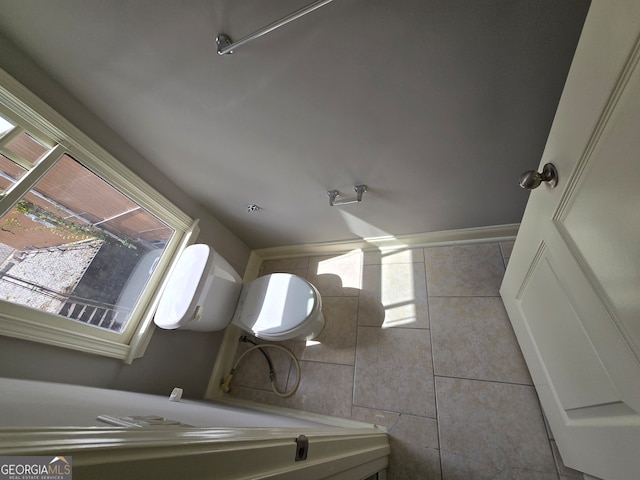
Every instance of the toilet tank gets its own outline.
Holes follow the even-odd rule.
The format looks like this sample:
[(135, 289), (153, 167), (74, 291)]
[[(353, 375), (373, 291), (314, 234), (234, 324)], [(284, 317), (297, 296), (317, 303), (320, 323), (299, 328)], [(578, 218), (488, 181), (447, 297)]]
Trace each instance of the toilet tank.
[(226, 260), (210, 247), (203, 244), (194, 244), (184, 250), (169, 278), (158, 307), (154, 321), (160, 328), (171, 329), (181, 328), (186, 330), (213, 331), (224, 329), (229, 324), (234, 313), (242, 286), (241, 278)]

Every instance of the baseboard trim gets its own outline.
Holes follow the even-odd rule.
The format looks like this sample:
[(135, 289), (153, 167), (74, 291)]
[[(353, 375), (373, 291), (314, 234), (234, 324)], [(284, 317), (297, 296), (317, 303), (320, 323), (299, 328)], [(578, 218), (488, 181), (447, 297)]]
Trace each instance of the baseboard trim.
[(232, 407), (257, 411), (265, 413), (316, 422), (327, 426), (345, 428), (374, 428), (384, 433), (387, 433), (387, 428), (383, 426), (329, 415), (266, 404), (259, 403), (254, 401), (227, 396), (215, 400), (216, 404), (228, 405)]
[[(224, 394), (220, 388), (225, 378), (229, 373), (233, 365), (239, 342), (238, 340), (244, 331), (233, 325), (229, 325), (226, 329), (220, 348), (217, 355), (204, 398), (208, 400), (218, 400), (223, 398)], [(262, 260), (256, 253), (251, 252), (245, 271), (243, 278), (243, 282), (248, 282), (258, 277), (260, 267)]]
[(403, 248), (414, 248), (443, 245), (458, 244), (467, 244), (491, 241), (504, 241), (515, 240), (520, 224), (508, 224), (504, 225), (470, 228), (454, 230), (381, 237), (342, 241), (283, 246), (257, 249), (252, 252), (262, 260), (276, 258), (282, 258), (309, 255), (318, 255), (336, 253), (342, 253), (359, 249), (364, 251), (379, 250), (391, 250)]

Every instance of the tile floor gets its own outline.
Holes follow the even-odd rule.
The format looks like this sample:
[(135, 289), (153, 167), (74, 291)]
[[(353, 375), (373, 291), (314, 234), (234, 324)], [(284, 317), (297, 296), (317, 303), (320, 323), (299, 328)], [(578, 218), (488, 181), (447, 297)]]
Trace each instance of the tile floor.
[[(326, 326), (316, 342), (283, 342), (300, 360), (302, 381), (296, 394), (284, 400), (271, 392), (266, 363), (258, 352), (250, 352), (239, 366), (230, 395), (265, 403), (369, 422), (387, 427), (392, 445), (388, 479), (482, 480), (487, 479), (557, 480), (582, 479), (582, 474), (563, 466), (551, 435), (547, 431), (535, 391), (498, 292), (513, 243), (503, 242), (407, 249), (386, 253), (354, 252), (349, 254), (264, 261), (261, 274), (284, 271), (309, 279), (322, 293)], [(287, 355), (271, 350), (281, 390), (295, 382), (295, 369)], [(238, 355), (249, 346), (241, 345)]]

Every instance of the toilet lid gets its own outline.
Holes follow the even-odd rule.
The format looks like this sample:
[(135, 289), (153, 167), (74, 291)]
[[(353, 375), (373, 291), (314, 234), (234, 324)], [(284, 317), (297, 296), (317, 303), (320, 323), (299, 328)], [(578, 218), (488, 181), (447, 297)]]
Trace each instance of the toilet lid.
[(255, 333), (277, 334), (286, 332), (297, 327), (311, 315), (316, 306), (317, 300), (315, 288), (303, 279), (292, 274), (276, 273), (258, 278), (245, 286), (246, 295), (242, 295), (238, 306), (240, 326)]
[(188, 247), (183, 251), (168, 279), (154, 318), (154, 322), (163, 329), (176, 329), (193, 318), (204, 282), (202, 281), (204, 277), (203, 273), (209, 269), (212, 262), (211, 250), (207, 245), (197, 244)]

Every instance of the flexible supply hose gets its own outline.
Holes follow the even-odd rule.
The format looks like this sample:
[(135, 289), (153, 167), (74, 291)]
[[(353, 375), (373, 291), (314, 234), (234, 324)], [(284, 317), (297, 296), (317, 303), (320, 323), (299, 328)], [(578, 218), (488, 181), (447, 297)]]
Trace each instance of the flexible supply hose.
[(281, 350), (290, 356), (293, 360), (296, 370), (296, 382), (293, 388), (287, 392), (282, 392), (278, 390), (275, 380), (276, 380), (273, 370), (270, 371), (270, 380), (272, 389), (275, 394), (281, 397), (288, 397), (292, 395), (296, 392), (300, 382), (300, 366), (298, 360), (292, 352), (286, 348), (279, 345), (269, 344), (259, 344), (251, 347), (241, 354), (233, 366), (230, 372), (225, 379), (224, 383), (221, 385), (221, 389), (226, 393), (230, 391), (230, 384), (237, 367), (243, 358), (250, 352), (257, 349), (270, 348)]

